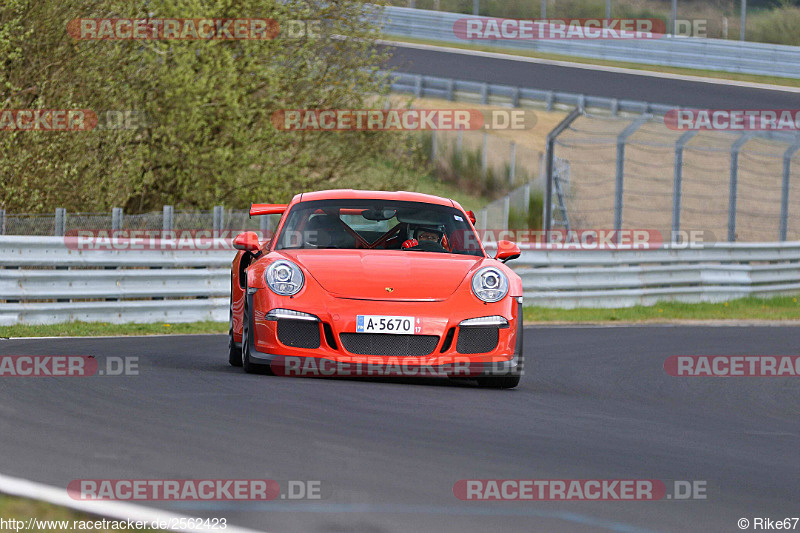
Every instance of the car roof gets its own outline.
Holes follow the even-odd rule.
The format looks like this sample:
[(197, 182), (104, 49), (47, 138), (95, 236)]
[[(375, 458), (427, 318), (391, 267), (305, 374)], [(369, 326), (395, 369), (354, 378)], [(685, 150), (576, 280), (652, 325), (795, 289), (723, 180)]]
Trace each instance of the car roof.
[(420, 202), (438, 205), (461, 207), (458, 203), (446, 198), (417, 192), (399, 191), (376, 191), (345, 189), (338, 189), (334, 190), (328, 190), (302, 193), (295, 196), (291, 203), (320, 200), (345, 199), (356, 199), (397, 201)]

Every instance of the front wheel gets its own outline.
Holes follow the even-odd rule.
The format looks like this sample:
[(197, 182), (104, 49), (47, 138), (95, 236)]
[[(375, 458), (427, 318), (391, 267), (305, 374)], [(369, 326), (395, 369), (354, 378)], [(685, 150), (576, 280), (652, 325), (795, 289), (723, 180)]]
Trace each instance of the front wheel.
[(250, 354), (252, 342), (251, 337), (251, 316), (250, 318), (251, 311), (248, 304), (249, 299), (247, 293), (247, 288), (245, 288), (245, 295), (243, 316), (242, 339), (242, 346), (241, 350), (242, 356), (242, 365), (245, 372), (252, 374), (272, 374), (269, 365), (261, 365), (251, 362)]

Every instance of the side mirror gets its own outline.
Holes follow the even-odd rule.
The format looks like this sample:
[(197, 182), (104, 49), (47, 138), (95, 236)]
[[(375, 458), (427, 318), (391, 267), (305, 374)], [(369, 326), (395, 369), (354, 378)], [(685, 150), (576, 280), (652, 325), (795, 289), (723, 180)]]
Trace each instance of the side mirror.
[(475, 225), (477, 221), (475, 213), (471, 210), (466, 212), (468, 218), (474, 226)]
[(260, 251), (260, 246), (257, 233), (250, 231), (240, 234), (235, 237), (233, 241), (233, 245), (235, 249), (253, 252)]
[(500, 240), (497, 244), (497, 252), (495, 258), (496, 259), (504, 263), (510, 260), (519, 258), (521, 254), (520, 248), (513, 242), (505, 240)]

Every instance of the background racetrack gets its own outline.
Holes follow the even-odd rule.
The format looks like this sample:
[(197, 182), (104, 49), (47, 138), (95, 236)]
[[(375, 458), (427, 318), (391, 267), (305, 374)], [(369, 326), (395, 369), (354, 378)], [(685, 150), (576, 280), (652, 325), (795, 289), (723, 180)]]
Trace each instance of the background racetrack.
[(569, 66), (548, 64), (525, 61), (524, 57), (507, 56), (513, 59), (489, 57), (460, 50), (397, 44), (391, 47), (393, 55), (387, 65), (401, 72), (546, 90), (705, 109), (794, 109), (797, 105), (798, 96), (796, 88), (757, 88), (719, 80), (707, 82), (694, 81), (673, 76), (655, 76), (645, 70), (634, 74), (614, 72), (597, 66), (574, 64)]
[[(797, 355), (800, 329), (789, 327), (651, 327), (526, 327), (526, 374), (518, 390), (482, 390), (461, 382), (423, 381), (287, 379), (248, 375), (227, 365), (226, 336), (195, 336), (0, 340), (0, 355), (60, 355), (139, 356), (140, 375), (123, 377), (0, 379), (0, 473), (65, 488), (72, 479), (136, 478), (141, 479), (262, 478), (324, 481), (332, 496), (319, 502), (151, 504), (192, 516), (227, 517), (230, 523), (274, 532), (541, 531), (735, 531), (738, 518), (799, 516), (800, 510), (800, 407), (799, 378), (677, 378), (666, 375), (662, 365), (669, 355)], [(646, 479), (707, 481), (708, 500), (637, 502), (461, 502), (451, 492), (456, 480), (473, 478), (560, 479)]]

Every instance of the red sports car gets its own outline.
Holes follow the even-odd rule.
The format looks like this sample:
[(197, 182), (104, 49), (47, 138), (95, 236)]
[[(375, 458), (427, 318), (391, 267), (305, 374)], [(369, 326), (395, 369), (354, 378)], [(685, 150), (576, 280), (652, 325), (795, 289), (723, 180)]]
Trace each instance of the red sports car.
[(520, 278), (503, 263), (520, 255), (517, 245), (500, 240), (496, 257), (488, 257), (474, 229), (474, 215), (452, 200), (418, 193), (336, 190), (299, 194), (287, 205), (253, 204), (250, 215), (282, 214), (273, 238), (263, 243), (255, 232), (242, 233), (233, 240), (238, 252), (232, 266), (232, 294), (230, 310), (229, 359), (232, 366), (243, 366), (245, 371), (291, 376), (441, 376), (476, 379), (480, 386), (510, 388), (517, 386), (523, 369), (522, 286)]

